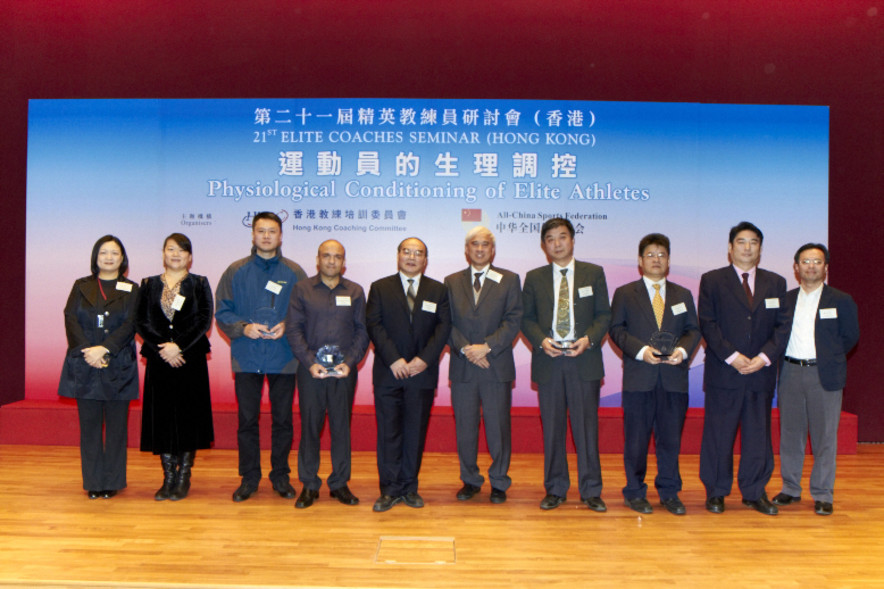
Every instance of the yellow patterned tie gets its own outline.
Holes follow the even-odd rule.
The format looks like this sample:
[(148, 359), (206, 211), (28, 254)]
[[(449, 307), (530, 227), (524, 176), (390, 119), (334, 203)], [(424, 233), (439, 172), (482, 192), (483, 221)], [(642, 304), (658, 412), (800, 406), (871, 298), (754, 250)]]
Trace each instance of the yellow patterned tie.
[(661, 284), (654, 284), (653, 286), (655, 290), (654, 296), (652, 300), (652, 305), (654, 312), (658, 329), (661, 328), (665, 306), (664, 301), (660, 294)]
[(570, 301), (568, 283), (566, 276), (568, 269), (560, 270), (562, 275), (558, 295), (557, 313), (556, 322), (556, 332), (561, 338), (565, 338), (571, 332), (570, 317)]

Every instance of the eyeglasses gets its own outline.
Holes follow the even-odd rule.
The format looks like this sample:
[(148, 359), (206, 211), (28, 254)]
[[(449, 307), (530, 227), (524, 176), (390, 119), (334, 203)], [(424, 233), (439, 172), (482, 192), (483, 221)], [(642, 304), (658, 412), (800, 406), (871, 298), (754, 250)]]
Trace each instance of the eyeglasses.
[(812, 265), (817, 266), (825, 264), (824, 260), (818, 259), (804, 259), (800, 260), (800, 264), (807, 266)]
[(649, 259), (658, 258), (660, 259), (665, 258), (669, 255), (668, 254), (664, 252), (650, 252), (643, 254), (643, 257)]
[(424, 256), (425, 252), (423, 250), (419, 250), (403, 249), (401, 252), (404, 256), (409, 257), (415, 257), (419, 258)]

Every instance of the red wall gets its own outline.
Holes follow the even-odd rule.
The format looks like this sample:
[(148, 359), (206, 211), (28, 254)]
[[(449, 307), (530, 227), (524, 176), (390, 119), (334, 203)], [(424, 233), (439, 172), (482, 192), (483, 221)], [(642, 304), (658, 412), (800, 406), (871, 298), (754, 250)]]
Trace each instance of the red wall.
[[(882, 208), (884, 155), (884, 1), (780, 0), (776, 2), (749, 0), (597, 0), (462, 0), (432, 1), (258, 0), (243, 2), (168, 0), (0, 0), (0, 212), (3, 224), (0, 260), (5, 271), (2, 311), (0, 403), (24, 398), (23, 339), (27, 100), (31, 98), (262, 97), (450, 97), (810, 104), (831, 106), (830, 229), (830, 284), (851, 293), (859, 304), (863, 335), (850, 363), (845, 409), (859, 414), (860, 441), (884, 441), (884, 403), (877, 403), (882, 370), (874, 355), (884, 345), (884, 309), (871, 303), (882, 282), (876, 271)], [(68, 283), (46, 287), (68, 289)], [(749, 210), (746, 219), (761, 215)]]

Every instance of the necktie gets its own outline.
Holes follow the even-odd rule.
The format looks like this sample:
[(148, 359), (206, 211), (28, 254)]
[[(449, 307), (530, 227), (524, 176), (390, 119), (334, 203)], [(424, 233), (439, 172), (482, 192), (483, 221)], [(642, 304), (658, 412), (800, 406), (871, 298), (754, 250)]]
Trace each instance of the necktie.
[(568, 271), (566, 268), (561, 271), (562, 276), (559, 288), (558, 297), (556, 323), (556, 332), (560, 337), (565, 338), (571, 332), (570, 317), (570, 301), (568, 283), (566, 275)]
[(408, 307), (410, 312), (413, 312), (415, 302), (414, 279), (410, 278), (407, 279), (408, 285), (407, 293), (406, 294)]
[(749, 306), (752, 307), (754, 303), (753, 295), (748, 282), (749, 273), (742, 273), (742, 284), (748, 300)]
[(482, 272), (475, 272), (474, 275), (474, 281), (473, 285), (474, 291), (474, 302), (478, 300), (482, 286), (480, 281), (480, 277), (482, 274)]
[(664, 301), (660, 293), (661, 284), (654, 284), (653, 286), (655, 290), (654, 296), (652, 300), (652, 305), (654, 312), (658, 329), (660, 329), (662, 325), (662, 320), (665, 306)]

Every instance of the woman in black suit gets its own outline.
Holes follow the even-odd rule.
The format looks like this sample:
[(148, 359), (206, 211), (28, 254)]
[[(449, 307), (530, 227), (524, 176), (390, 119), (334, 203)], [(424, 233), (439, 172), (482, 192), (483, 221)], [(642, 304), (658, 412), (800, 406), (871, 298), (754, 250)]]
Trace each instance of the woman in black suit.
[(125, 249), (119, 238), (106, 234), (95, 243), (91, 257), (91, 275), (75, 281), (64, 310), (68, 346), (58, 390), (58, 395), (77, 399), (83, 485), (90, 499), (114, 497), (120, 489), (126, 488), (127, 426), (129, 402), (138, 398), (139, 383), (134, 339), (135, 329), (135, 310), (138, 287), (124, 276), (128, 268), (128, 260)]
[(137, 309), (137, 330), (143, 341), (141, 352), (147, 361), (144, 388), (141, 450), (160, 455), (164, 476), (162, 487), (155, 494), (155, 500), (180, 500), (188, 495), (191, 473), (196, 450), (210, 447), (214, 439), (207, 360), (210, 349), (207, 333), (211, 326), (213, 310), (213, 299), (210, 285), (205, 277), (188, 273), (192, 258), (192, 244), (184, 234), (175, 233), (166, 238), (163, 248), (164, 274), (143, 279)]

